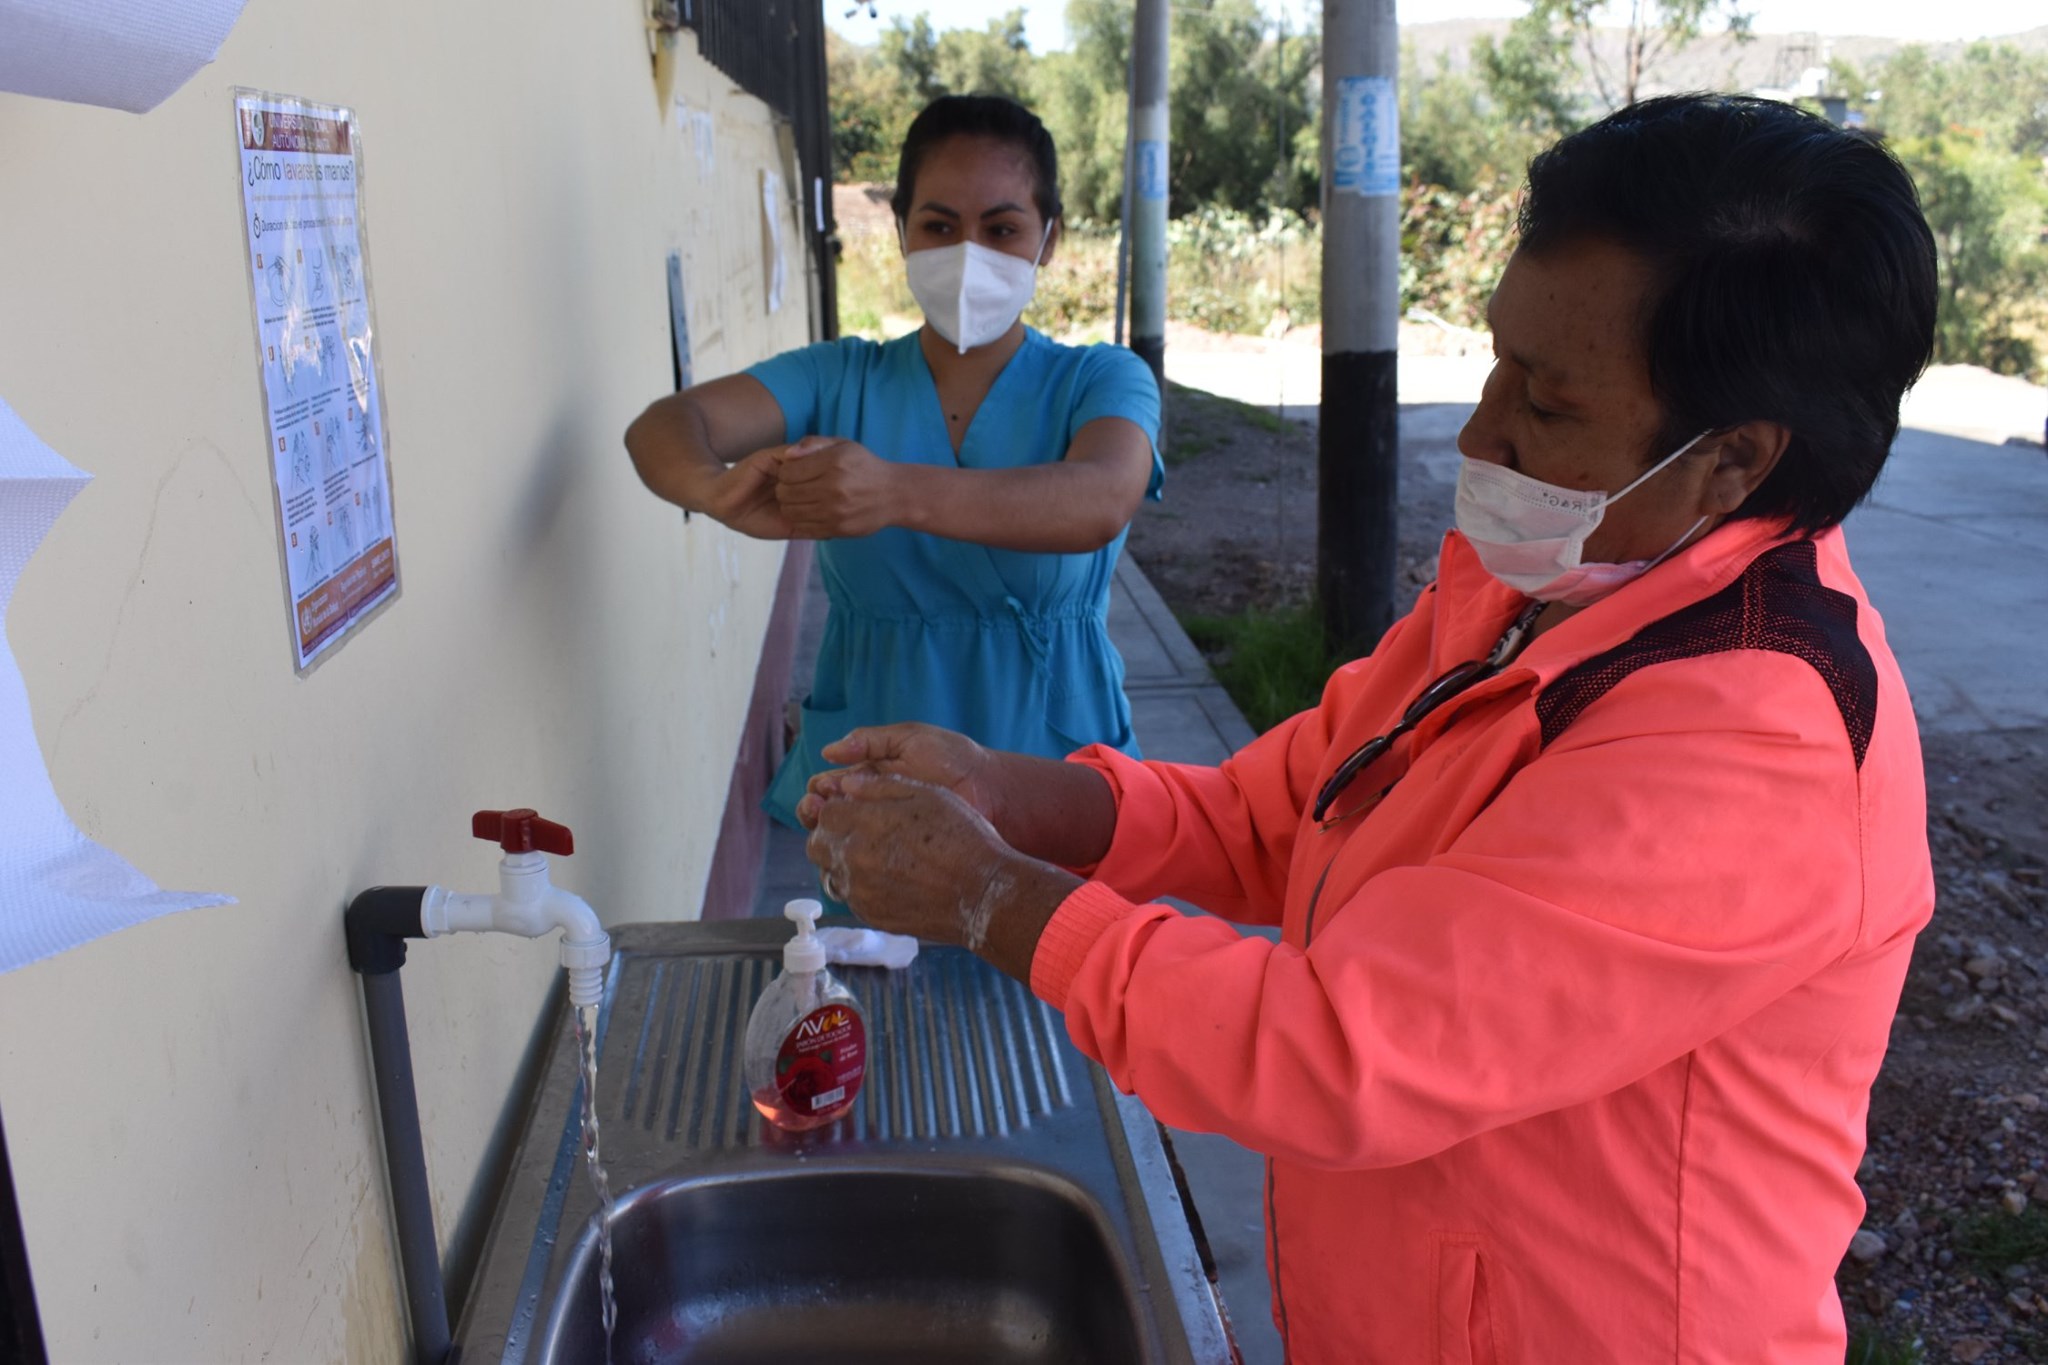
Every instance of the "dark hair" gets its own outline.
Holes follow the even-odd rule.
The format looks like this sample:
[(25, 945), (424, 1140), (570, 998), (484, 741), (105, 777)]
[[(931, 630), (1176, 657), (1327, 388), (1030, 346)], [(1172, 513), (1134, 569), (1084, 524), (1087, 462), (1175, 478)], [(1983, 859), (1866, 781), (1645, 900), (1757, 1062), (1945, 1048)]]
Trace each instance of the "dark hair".
[(1799, 531), (1818, 531), (1839, 523), (1872, 488), (1897, 433), (1900, 401), (1931, 356), (1937, 293), (1935, 249), (1912, 180), (1880, 143), (1782, 103), (1743, 96), (1681, 95), (1647, 100), (1617, 111), (1535, 157), (1519, 219), (1521, 249), (1536, 253), (1567, 242), (1600, 238), (1637, 253), (1650, 263), (1656, 281), (1642, 325), (1650, 382), (1667, 422), (1655, 452), (1666, 452), (1693, 435), (1758, 419), (1782, 423), (1793, 435), (1782, 459), (1735, 516), (1785, 518)]
[(1016, 102), (996, 95), (946, 95), (933, 100), (913, 119), (902, 146), (892, 208), (899, 223), (906, 220), (911, 210), (916, 177), (926, 155), (935, 146), (956, 136), (986, 137), (1010, 143), (1029, 160), (1034, 170), (1034, 203), (1048, 224), (1061, 216), (1057, 156), (1053, 138), (1037, 116)]

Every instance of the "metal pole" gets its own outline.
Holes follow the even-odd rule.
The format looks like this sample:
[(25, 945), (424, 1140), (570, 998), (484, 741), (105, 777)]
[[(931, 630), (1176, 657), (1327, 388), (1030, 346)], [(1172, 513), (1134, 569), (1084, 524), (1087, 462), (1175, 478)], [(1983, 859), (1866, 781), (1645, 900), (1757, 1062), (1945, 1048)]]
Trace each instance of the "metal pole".
[(1133, 192), (1133, 167), (1135, 128), (1135, 107), (1132, 71), (1135, 49), (1127, 53), (1126, 90), (1127, 103), (1126, 134), (1123, 152), (1123, 182), (1120, 200), (1117, 246), (1117, 280), (1114, 331), (1114, 344), (1125, 345), (1128, 317), (1127, 311)]
[(1131, 348), (1149, 363), (1160, 386), (1163, 409), (1165, 390), (1163, 366), (1166, 301), (1166, 231), (1168, 204), (1168, 0), (1136, 0), (1131, 67), (1131, 117), (1134, 136), (1133, 172), (1134, 186), (1131, 232)]
[(1323, 353), (1319, 454), (1317, 585), (1327, 640), (1348, 657), (1369, 651), (1392, 622), (1397, 541), (1398, 468), (1397, 351), (1400, 162), (1396, 94), (1398, 39), (1395, 0), (1324, 0), (1323, 179)]

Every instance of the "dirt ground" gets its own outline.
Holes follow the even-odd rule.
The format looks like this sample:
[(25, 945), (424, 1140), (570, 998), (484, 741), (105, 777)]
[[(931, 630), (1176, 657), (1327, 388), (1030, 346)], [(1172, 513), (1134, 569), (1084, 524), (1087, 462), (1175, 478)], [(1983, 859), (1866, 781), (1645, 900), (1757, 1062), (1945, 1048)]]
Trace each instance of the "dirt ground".
[[(1935, 918), (1918, 942), (1885, 1066), (1873, 1091), (1867, 1156), (1859, 1175), (1869, 1206), (1864, 1227), (1838, 1278), (1846, 1313), (1872, 1349), (1851, 1362), (2048, 1360), (2048, 870), (2048, 731), (2038, 729), (1924, 739), (1937, 893)], [(1316, 437), (1313, 428), (1207, 395), (1177, 388), (1168, 398), (1169, 470), (1166, 501), (1144, 507), (1132, 529), (1129, 550), (1176, 613), (1219, 614), (1305, 601), (1314, 578)], [(1400, 578), (1407, 598), (1432, 577), (1441, 532), (1451, 523), (1451, 488), (1412, 462), (1401, 470)]]

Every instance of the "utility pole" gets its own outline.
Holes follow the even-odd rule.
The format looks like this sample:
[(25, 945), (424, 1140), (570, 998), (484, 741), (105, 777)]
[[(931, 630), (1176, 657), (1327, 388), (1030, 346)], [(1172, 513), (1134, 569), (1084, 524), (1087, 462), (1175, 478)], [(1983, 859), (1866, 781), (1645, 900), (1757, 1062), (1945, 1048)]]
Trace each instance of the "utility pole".
[(1397, 355), (1399, 310), (1400, 150), (1397, 119), (1398, 30), (1394, 0), (1324, 0), (1322, 181), (1323, 215), (1322, 293), (1323, 327), (1322, 392), (1319, 429), (1317, 586), (1327, 641), (1350, 658), (1369, 652), (1392, 622), (1397, 551), (1398, 463)]
[(1166, 232), (1168, 201), (1168, 0), (1135, 0), (1129, 108), (1132, 152), (1130, 175), (1134, 192), (1130, 194), (1131, 292), (1131, 348), (1150, 365), (1161, 390), (1163, 442), (1165, 385), (1163, 365), (1166, 306)]

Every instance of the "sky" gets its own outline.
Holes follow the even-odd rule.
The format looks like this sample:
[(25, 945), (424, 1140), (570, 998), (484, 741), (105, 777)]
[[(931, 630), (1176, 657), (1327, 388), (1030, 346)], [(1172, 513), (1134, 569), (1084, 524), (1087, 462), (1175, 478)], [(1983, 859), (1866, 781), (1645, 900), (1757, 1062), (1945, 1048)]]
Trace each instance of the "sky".
[[(1757, 33), (1817, 32), (1823, 36), (1870, 35), (1925, 41), (1978, 38), (2020, 32), (2048, 22), (2048, 8), (2037, 0), (1790, 0), (1748, 0)], [(1034, 50), (1041, 52), (1065, 47), (1064, 2), (1055, 0), (874, 0), (877, 18), (869, 19), (865, 0), (849, 18), (855, 0), (824, 0), (828, 23), (841, 34), (861, 43), (872, 42), (894, 17), (927, 13), (936, 28), (979, 28), (1014, 7), (1026, 8), (1027, 37)], [(1399, 20), (1406, 25), (1461, 18), (1512, 18), (1526, 11), (1524, 0), (1397, 0)], [(1321, 12), (1320, 0), (1261, 0), (1268, 14), (1291, 13), (1298, 26), (1306, 14)]]

